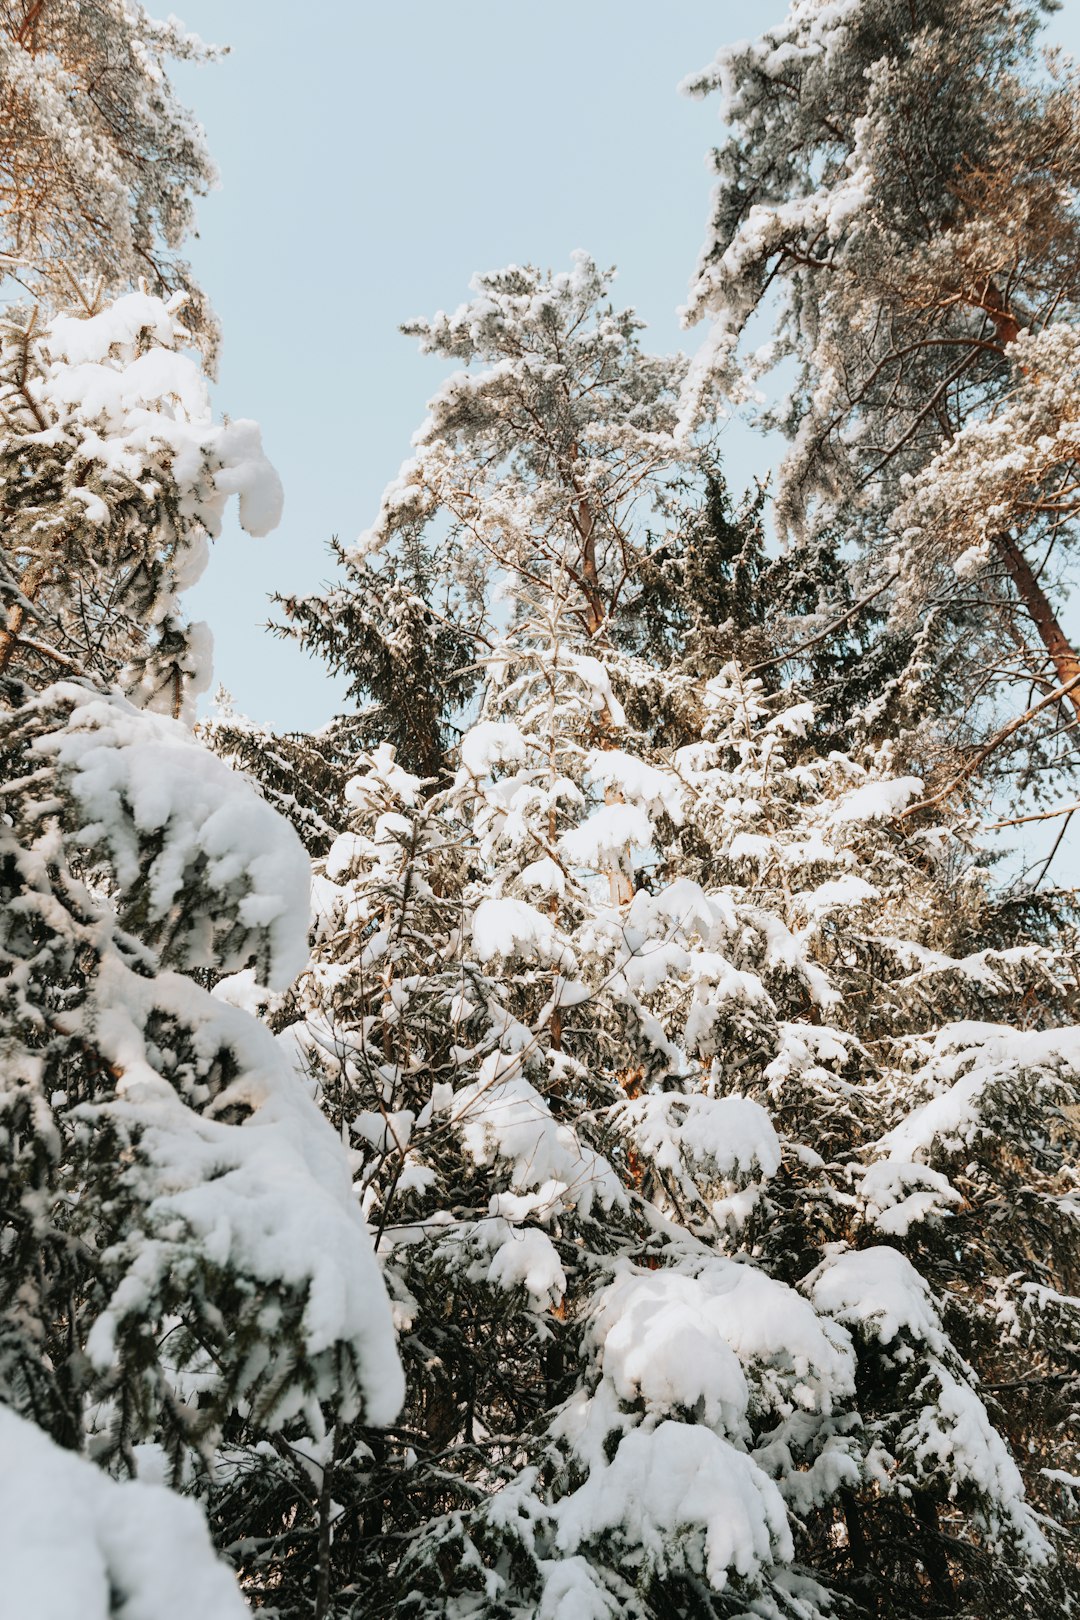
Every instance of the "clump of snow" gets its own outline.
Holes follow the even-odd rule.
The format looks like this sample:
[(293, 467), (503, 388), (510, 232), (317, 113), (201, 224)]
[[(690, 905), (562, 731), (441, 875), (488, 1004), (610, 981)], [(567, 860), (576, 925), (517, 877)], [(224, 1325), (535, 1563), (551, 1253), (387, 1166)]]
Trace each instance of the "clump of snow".
[[(194, 1245), (204, 1263), (253, 1279), (263, 1293), (281, 1290), (301, 1301), (303, 1351), (330, 1393), (341, 1349), (352, 1355), (368, 1422), (391, 1422), (403, 1399), (403, 1381), (385, 1292), (342, 1145), (269, 1032), (243, 1012), (212, 998), (186, 978), (165, 972), (151, 979), (131, 973), (113, 956), (103, 963), (96, 986), (95, 1046), (118, 1076), (116, 1099), (79, 1109), (88, 1121), (106, 1117), (130, 1137), (134, 1148), (116, 1174), (135, 1193), (142, 1211), (141, 1226), (109, 1253), (110, 1269), (123, 1273), (89, 1335), (87, 1350), (93, 1364), (105, 1371), (111, 1363), (120, 1326), (131, 1315), (139, 1316), (174, 1269), (183, 1276)], [(150, 1020), (163, 1014), (193, 1031), (195, 1052), (208, 1065), (221, 1055), (236, 1074), (202, 1114), (195, 1112), (157, 1071), (146, 1032)], [(260, 1377), (286, 1372), (295, 1363), (291, 1345), (270, 1339)], [(283, 1381), (277, 1409), (285, 1417), (301, 1407), (309, 1392), (301, 1380)], [(227, 1122), (231, 1110), (243, 1115), (243, 1124)]]
[(610, 725), (620, 727), (626, 724), (625, 712), (614, 694), (608, 669), (593, 656), (563, 650), (562, 660), (577, 676), (588, 693), (591, 708), (598, 714), (605, 714)]
[(54, 1444), (40, 1428), (0, 1405), (0, 1563), (3, 1592), (0, 1607), (15, 1620), (119, 1620), (241, 1620), (249, 1613), (230, 1570), (216, 1558), (205, 1522), (196, 1504), (155, 1483), (113, 1480), (94, 1465)]
[(551, 917), (522, 900), (505, 898), (484, 898), (477, 907), (472, 920), (472, 942), (477, 958), (485, 964), (496, 957), (536, 960), (570, 969), (574, 967), (574, 955), (568, 944), (561, 938)]
[(695, 1411), (705, 1425), (734, 1438), (743, 1434), (749, 1395), (744, 1371), (727, 1338), (727, 1302), (693, 1277), (666, 1268), (648, 1274), (625, 1274), (598, 1295), (591, 1310), (587, 1342), (595, 1351), (598, 1366), (623, 1402), (631, 1404), (640, 1399), (647, 1412), (660, 1416)]
[(566, 889), (566, 875), (557, 862), (547, 855), (527, 865), (518, 875), (517, 882), (529, 892), (547, 896), (562, 896)]
[(1022, 1542), (1026, 1556), (1037, 1565), (1049, 1562), (1050, 1553), (1035, 1515), (1025, 1501), (1021, 1475), (1005, 1443), (990, 1421), (985, 1405), (969, 1384), (938, 1363), (934, 1369), (937, 1386), (934, 1400), (924, 1405), (902, 1435), (903, 1446), (921, 1472), (928, 1476), (945, 1475), (953, 1495), (961, 1485), (972, 1485), (993, 1504), (994, 1517), (1005, 1521)]
[(599, 1583), (599, 1572), (586, 1558), (576, 1555), (552, 1560), (538, 1560), (538, 1569), (545, 1583), (534, 1620), (620, 1620), (625, 1611), (621, 1602), (610, 1591), (604, 1592)]
[(941, 1354), (948, 1347), (930, 1287), (903, 1254), (890, 1246), (880, 1245), (862, 1250), (851, 1250), (828, 1257), (806, 1280), (805, 1286), (816, 1308), (837, 1320), (886, 1345), (903, 1333)]
[(462, 738), (460, 752), (462, 765), (475, 777), (484, 777), (496, 763), (516, 763), (526, 759), (526, 743), (519, 728), (511, 722), (493, 721), (480, 721), (468, 730)]
[(563, 834), (559, 842), (560, 850), (572, 865), (597, 870), (614, 861), (631, 845), (647, 850), (653, 841), (653, 830), (647, 813), (639, 805), (612, 803), (600, 807), (578, 825)]
[(423, 781), (396, 763), (396, 750), (391, 744), (383, 743), (368, 755), (362, 756), (368, 770), (349, 779), (344, 788), (345, 801), (353, 808), (364, 809), (379, 805), (387, 798), (398, 800), (408, 808), (417, 805)]
[(159, 925), (174, 958), (184, 966), (239, 970), (255, 958), (265, 984), (283, 989), (306, 963), (310, 900), (310, 863), (295, 830), (236, 772), (196, 741), (180, 722), (136, 709), (124, 699), (64, 682), (47, 689), (36, 702), (43, 715), (58, 710), (62, 722), (33, 742), (36, 753), (50, 760), (81, 822), (74, 835), (86, 848), (107, 857), (121, 894), (141, 907), (150, 923)]
[(880, 1232), (893, 1237), (904, 1237), (913, 1225), (928, 1218), (941, 1216), (962, 1202), (960, 1195), (952, 1186), (945, 1175), (926, 1166), (892, 1158), (874, 1160), (863, 1173), (858, 1184), (858, 1192), (871, 1222)]
[(650, 1093), (629, 1101), (620, 1114), (620, 1124), (626, 1129), (636, 1151), (660, 1170), (683, 1180), (685, 1171), (707, 1184), (727, 1183), (756, 1175), (767, 1178), (776, 1174), (780, 1164), (780, 1145), (770, 1118), (758, 1102), (735, 1094), (717, 1098), (691, 1093)]
[(199, 363), (182, 349), (188, 335), (170, 304), (141, 292), (132, 291), (89, 318), (57, 316), (45, 336), (44, 347), (50, 359), (44, 395), (83, 459), (97, 463), (106, 482), (139, 481), (148, 474), (153, 457), (165, 455), (180, 491), (180, 512), (217, 536), (228, 497), (237, 494), (241, 527), (255, 536), (267, 534), (279, 523), (283, 504), (281, 481), (263, 452), (259, 428), (252, 420), (213, 423), (206, 380)]
[(929, 1059), (917, 1077), (917, 1085), (937, 1093), (912, 1111), (876, 1144), (877, 1151), (891, 1159), (906, 1161), (928, 1157), (937, 1148), (952, 1152), (968, 1146), (987, 1126), (984, 1115), (993, 1112), (993, 1099), (1002, 1087), (1021, 1085), (1033, 1093), (1038, 1086), (1058, 1087), (1063, 1080), (1080, 1081), (1080, 1028), (1019, 1031), (1006, 1026), (962, 1020), (936, 1033)]
[(818, 1312), (809, 1300), (752, 1265), (741, 1264), (719, 1256), (695, 1262), (693, 1271), (701, 1286), (724, 1305), (723, 1312), (711, 1312), (743, 1366), (758, 1404), (788, 1415), (794, 1408), (828, 1415), (855, 1392), (855, 1358), (850, 1335), (844, 1328)]
[(833, 824), (868, 823), (889, 820), (900, 814), (923, 789), (923, 783), (920, 778), (909, 776), (867, 782), (843, 796), (833, 808), (829, 819)]
[(810, 916), (817, 917), (840, 908), (859, 905), (880, 897), (878, 889), (865, 880), (851, 873), (825, 882), (812, 891), (800, 893), (796, 898)]
[(609, 1162), (583, 1144), (570, 1126), (556, 1122), (546, 1100), (524, 1076), (517, 1058), (496, 1051), (483, 1061), (478, 1080), (461, 1088), (454, 1096), (452, 1119), (459, 1130), (465, 1150), (478, 1166), (500, 1162), (509, 1168), (512, 1188), (526, 1190), (560, 1182), (566, 1188), (565, 1199), (587, 1215), (595, 1200), (604, 1210), (624, 1201), (621, 1184)]
[(482, 1258), (469, 1269), (470, 1280), (490, 1283), (505, 1289), (522, 1287), (530, 1294), (534, 1309), (545, 1310), (562, 1299), (567, 1285), (566, 1275), (554, 1244), (546, 1232), (534, 1226), (523, 1227), (497, 1217), (477, 1224), (476, 1237), (482, 1249)]
[(792, 1559), (793, 1545), (784, 1504), (776, 1485), (746, 1456), (705, 1426), (663, 1421), (654, 1429), (638, 1428), (622, 1439), (610, 1464), (594, 1466), (583, 1486), (557, 1504), (558, 1547), (569, 1554), (601, 1537), (612, 1534), (640, 1553), (647, 1568), (662, 1573), (691, 1572), (704, 1575), (714, 1590), (723, 1591), (734, 1574), (750, 1580), (775, 1562)]
[(585, 780), (602, 785), (626, 801), (641, 805), (656, 814), (666, 813), (676, 825), (682, 824), (684, 787), (672, 772), (659, 769), (621, 749), (593, 749), (585, 759)]

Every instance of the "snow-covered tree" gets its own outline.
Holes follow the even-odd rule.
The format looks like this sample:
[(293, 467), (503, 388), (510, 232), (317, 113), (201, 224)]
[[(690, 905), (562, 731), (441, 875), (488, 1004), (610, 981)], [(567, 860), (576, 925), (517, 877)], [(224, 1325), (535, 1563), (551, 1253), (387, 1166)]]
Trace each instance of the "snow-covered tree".
[(204, 374), (187, 349), (189, 335), (180, 318), (182, 296), (165, 303), (143, 291), (42, 324), (40, 314), (15, 315), (0, 330), (0, 466), (6, 518), (0, 544), (0, 584), (7, 620), (0, 632), (0, 675), (36, 690), (49, 680), (72, 675), (121, 686), (138, 705), (185, 717), (209, 681), (211, 641), (206, 625), (185, 623), (178, 598), (201, 574), (229, 496), (238, 495), (241, 525), (252, 535), (265, 534), (281, 516), (281, 485), (263, 453), (258, 427), (252, 421), (213, 422)]
[(217, 54), (172, 19), (156, 22), (136, 0), (97, 0), (90, 6), (63, 0), (13, 0), (0, 11), (0, 93), (4, 109), (0, 149), (0, 271), (49, 301), (69, 297), (73, 284), (86, 277), (117, 293), (147, 278), (154, 293), (186, 292), (199, 337), (212, 348), (215, 334), (213, 319), (177, 250), (192, 228), (194, 198), (207, 193), (217, 176), (198, 123), (174, 95), (166, 72), (170, 61), (209, 61)]
[[(319, 736), (323, 757), (343, 766), (361, 750), (389, 741), (396, 749), (400, 763), (425, 774), (439, 771), (453, 736), (453, 718), (475, 691), (474, 643), (467, 622), (459, 622), (462, 603), (453, 573), (437, 569), (432, 546), (425, 543), (422, 520), (397, 532), (398, 544), (373, 567), (365, 556), (334, 543), (333, 550), (342, 576), (332, 589), (304, 597), (275, 598), (286, 617), (278, 633), (293, 638), (347, 682), (347, 695), (356, 708), (333, 721)], [(338, 779), (339, 794), (349, 774), (347, 767)]]
[[(691, 94), (720, 93), (730, 134), (713, 158), (717, 179), (710, 223), (686, 315), (713, 323), (683, 390), (683, 429), (709, 414), (716, 396), (743, 397), (757, 375), (782, 361), (793, 362), (794, 384), (773, 416), (792, 438), (777, 497), (781, 524), (800, 539), (835, 525), (864, 547), (855, 595), (889, 604), (901, 644), (897, 680), (911, 693), (931, 679), (922, 707), (930, 730), (970, 764), (998, 764), (1019, 744), (1022, 764), (1069, 762), (1080, 701), (1080, 662), (1059, 614), (1063, 561), (1072, 554), (1075, 475), (1073, 382), (1080, 246), (1074, 188), (1080, 102), (1075, 70), (1062, 58), (1041, 67), (1035, 46), (1045, 4), (1030, 0), (794, 0), (786, 18), (756, 39), (723, 49), (712, 66), (686, 82)], [(774, 340), (745, 356), (743, 338), (758, 310), (774, 320)], [(999, 736), (994, 706), (1019, 697), (1028, 723)], [(944, 713), (935, 685), (951, 694)], [(881, 724), (883, 697), (870, 720)]]
[[(979, 1382), (992, 1319), (1026, 1294), (1037, 1234), (1050, 1213), (1067, 1228), (1065, 1151), (1045, 1141), (1076, 1083), (1065, 1067), (1031, 1102), (1014, 1150), (1038, 1166), (1041, 1195), (1013, 1220), (1007, 1289), (945, 1263), (960, 1201), (989, 1183), (991, 1114), (965, 1132), (964, 1167), (943, 1137), (899, 1141), (914, 1098), (938, 1085), (933, 1060), (997, 1021), (1063, 1017), (1068, 990), (1052, 951), (1004, 926), (967, 842), (903, 811), (921, 797), (918, 779), (890, 777), (879, 758), (822, 750), (813, 705), (727, 661), (755, 613), (732, 610), (721, 533), (711, 575), (717, 612), (697, 586), (675, 614), (650, 569), (700, 546), (712, 467), (672, 437), (679, 364), (643, 358), (586, 259), (566, 278), (516, 270), (478, 279), (472, 304), (415, 328), (424, 344), (472, 363), (442, 391), (349, 576), (377, 578), (399, 539), (425, 526), (482, 683), (457, 745), (424, 780), (386, 745), (360, 753), (344, 795), (349, 821), (319, 868), (312, 967), (268, 1015), (305, 1057), (330, 1121), (350, 1140), (401, 1328), (407, 1399), (399, 1424), (342, 1440), (329, 1598), (345, 1613), (432, 1616), (818, 1616), (847, 1601), (858, 1614), (1043, 1614), (1064, 1603), (1064, 1576)], [(1015, 1357), (1054, 1348), (1047, 1322), (1015, 1310)], [(409, 705), (426, 665), (403, 660), (399, 703)], [(658, 658), (640, 629), (657, 610), (667, 616)]]
[[(8, 615), (0, 644), (0, 1400), (5, 1424), (3, 1501), (17, 1497), (29, 1539), (15, 1559), (24, 1606), (114, 1616), (168, 1614), (181, 1548), (195, 1561), (184, 1591), (213, 1615), (239, 1612), (234, 1586), (211, 1562), (191, 1510), (167, 1497), (155, 1481), (199, 1493), (260, 1455), (358, 1415), (375, 1424), (393, 1417), (402, 1393), (390, 1314), (344, 1154), (289, 1058), (254, 1018), (205, 987), (223, 973), (247, 972), (282, 990), (306, 961), (310, 864), (293, 830), (247, 783), (195, 740), (181, 718), (202, 681), (204, 642), (183, 622), (178, 595), (197, 573), (228, 496), (238, 493), (245, 526), (259, 533), (274, 523), (281, 492), (251, 422), (215, 426), (173, 307), (140, 292), (84, 317), (58, 317), (40, 334), (18, 328), (6, 339), (1, 452), (7, 518), (2, 546)], [(312, 1521), (328, 1524), (330, 1498), (313, 1490)]]

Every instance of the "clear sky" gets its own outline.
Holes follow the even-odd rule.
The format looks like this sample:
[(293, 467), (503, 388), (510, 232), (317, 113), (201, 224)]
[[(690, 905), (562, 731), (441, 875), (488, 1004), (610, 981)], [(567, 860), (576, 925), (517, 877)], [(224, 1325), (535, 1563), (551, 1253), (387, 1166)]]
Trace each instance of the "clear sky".
[[(720, 44), (783, 16), (784, 0), (763, 0), (750, 7), (685, 0), (545, 0), (539, 4), (476, 0), (369, 0), (305, 9), (277, 0), (178, 0), (177, 13), (203, 38), (232, 46), (223, 63), (176, 73), (176, 84), (204, 124), (222, 176), (221, 189), (200, 205), (200, 237), (190, 255), (224, 325), (218, 408), (257, 419), (286, 488), (285, 518), (277, 535), (259, 542), (227, 531), (188, 607), (216, 631), (215, 673), (244, 711), (277, 727), (318, 725), (332, 713), (336, 694), (317, 664), (258, 629), (268, 616), (268, 593), (313, 589), (330, 570), (325, 543), (334, 533), (349, 541), (371, 522), (383, 487), (394, 476), (443, 371), (396, 330), (402, 320), (461, 303), (473, 272), (525, 261), (561, 268), (579, 246), (620, 271), (615, 296), (647, 319), (649, 346), (669, 350), (698, 341), (680, 331), (677, 317), (704, 233), (710, 183), (703, 159), (720, 132), (715, 106), (676, 95), (678, 80), (710, 60)], [(766, 457), (752, 435), (734, 428), (728, 472), (737, 487), (766, 469)]]
[[(217, 66), (178, 69), (175, 83), (206, 127), (222, 186), (200, 205), (200, 234), (189, 255), (224, 324), (218, 409), (258, 420), (287, 492), (280, 531), (258, 542), (228, 528), (188, 606), (216, 632), (216, 674), (245, 712), (279, 729), (317, 726), (332, 714), (340, 695), (318, 665), (261, 629), (270, 613), (269, 593), (311, 590), (331, 572), (325, 544), (334, 533), (349, 542), (372, 521), (382, 488), (396, 472), (442, 371), (396, 331), (400, 321), (463, 301), (472, 272), (518, 261), (562, 268), (578, 246), (620, 270), (615, 297), (639, 309), (653, 349), (693, 348), (702, 333), (681, 331), (676, 317), (704, 234), (710, 182), (704, 156), (722, 135), (715, 101), (693, 102), (675, 94), (679, 80), (711, 59), (719, 45), (761, 30), (785, 14), (785, 0), (513, 0), (344, 0), (307, 9), (281, 0), (176, 0), (182, 20), (205, 39), (232, 47)], [(736, 423), (728, 431), (728, 476), (736, 489), (767, 473), (776, 449)], [(1046, 34), (1080, 56), (1080, 0), (1069, 0)], [(1080, 872), (1080, 836), (1074, 826), (1067, 858), (1054, 864), (1058, 881)], [(1022, 836), (1031, 851), (1044, 847), (1053, 823)]]

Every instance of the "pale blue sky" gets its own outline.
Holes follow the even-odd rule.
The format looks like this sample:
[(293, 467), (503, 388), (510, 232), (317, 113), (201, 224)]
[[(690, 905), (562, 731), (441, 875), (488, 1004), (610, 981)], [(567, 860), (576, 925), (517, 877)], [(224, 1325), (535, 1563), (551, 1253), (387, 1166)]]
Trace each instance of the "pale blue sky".
[[(743, 7), (690, 0), (581, 0), (509, 5), (487, 0), (339, 4), (303, 12), (281, 0), (178, 0), (184, 22), (204, 37), (233, 47), (222, 64), (175, 75), (206, 128), (223, 184), (200, 208), (200, 236), (190, 256), (224, 323), (218, 408), (258, 419), (287, 491), (284, 522), (275, 536), (256, 542), (227, 531), (188, 607), (216, 632), (216, 675), (246, 712), (277, 727), (317, 725), (332, 713), (336, 694), (317, 664), (257, 629), (268, 615), (268, 592), (312, 589), (330, 570), (324, 546), (333, 532), (349, 541), (369, 524), (442, 372), (396, 331), (401, 320), (461, 303), (473, 272), (524, 260), (561, 268), (578, 246), (620, 271), (615, 294), (649, 321), (648, 345), (665, 351), (691, 343), (675, 319), (703, 237), (710, 183), (704, 156), (719, 134), (715, 105), (677, 96), (677, 81), (712, 58), (718, 46), (783, 16), (784, 0)], [(752, 435), (734, 429), (729, 460), (732, 483), (747, 484), (767, 463)]]
[[(204, 123), (223, 183), (203, 204), (191, 259), (224, 324), (218, 409), (257, 418), (287, 491), (284, 522), (274, 537), (254, 542), (229, 527), (188, 607), (216, 633), (216, 674), (243, 710), (279, 729), (317, 726), (332, 714), (339, 695), (318, 664), (263, 632), (270, 591), (309, 591), (331, 572), (325, 544), (333, 533), (349, 541), (372, 521), (382, 487), (395, 474), (441, 372), (396, 331), (399, 321), (462, 301), (472, 272), (521, 260), (561, 267), (577, 246), (620, 270), (615, 296), (642, 314), (653, 349), (693, 348), (701, 332), (682, 333), (676, 318), (704, 231), (710, 182), (703, 160), (721, 133), (714, 101), (692, 102), (675, 94), (678, 80), (711, 59), (719, 45), (758, 31), (784, 15), (786, 0), (664, 0), (453, 0), (358, 0), (306, 10), (281, 0), (176, 0), (184, 22), (207, 39), (232, 46), (218, 66), (177, 71), (176, 85)], [(737, 489), (769, 471), (770, 447), (737, 423), (728, 430), (728, 474)], [(1071, 0), (1046, 33), (1080, 56), (1080, 2)], [(1054, 864), (1058, 880), (1080, 868), (1080, 837), (1074, 827), (1069, 857)], [(1021, 837), (1031, 851), (1044, 847), (1053, 823)]]

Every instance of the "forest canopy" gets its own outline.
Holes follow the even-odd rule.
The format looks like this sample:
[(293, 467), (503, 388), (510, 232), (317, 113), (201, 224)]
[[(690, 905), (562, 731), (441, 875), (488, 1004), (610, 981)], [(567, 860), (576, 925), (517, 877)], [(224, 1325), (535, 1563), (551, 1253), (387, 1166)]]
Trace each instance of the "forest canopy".
[[(1053, 866), (1078, 801), (1080, 653), (1069, 615), (1080, 511), (1080, 80), (1069, 59), (1044, 51), (1039, 0), (792, 0), (785, 19), (719, 54), (683, 88), (718, 100), (723, 122), (680, 354), (660, 354), (593, 255), (478, 272), (456, 305), (402, 327), (432, 364), (432, 390), (357, 542), (333, 542), (326, 586), (274, 596), (272, 628), (340, 681), (341, 709), (313, 731), (276, 729), (209, 695), (214, 639), (186, 603), (232, 508), (250, 538), (277, 527), (284, 493), (255, 421), (215, 413), (216, 318), (182, 253), (214, 170), (201, 129), (168, 75), (217, 51), (131, 0), (17, 0), (0, 7), (0, 263), (0, 1255), (0, 1565), (14, 1614), (89, 1620), (385, 1620), (1035, 1620), (1079, 1614), (1080, 974), (1076, 900)], [(720, 428), (733, 409), (787, 441), (773, 480), (742, 489)], [(1046, 856), (1020, 871), (1009, 832), (1045, 823)], [(304, 389), (305, 345), (284, 343), (282, 361)]]

